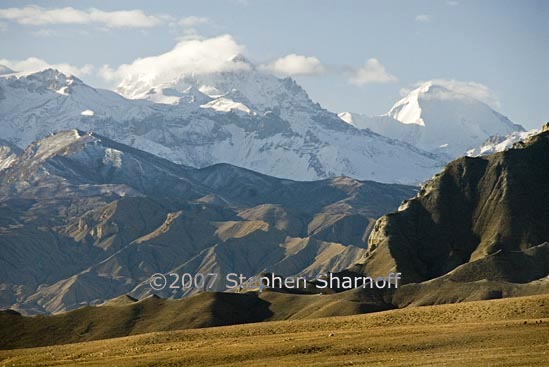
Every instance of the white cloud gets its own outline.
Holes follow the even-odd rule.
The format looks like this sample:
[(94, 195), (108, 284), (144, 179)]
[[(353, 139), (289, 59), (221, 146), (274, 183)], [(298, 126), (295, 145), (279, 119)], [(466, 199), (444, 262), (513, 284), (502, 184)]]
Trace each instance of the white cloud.
[(457, 6), (459, 5), (459, 1), (452, 0), (448, 0), (446, 3), (448, 4), (446, 5), (453, 6)]
[(310, 75), (318, 75), (323, 73), (327, 70), (322, 64), (319, 59), (315, 57), (292, 54), (279, 58), (268, 64), (262, 66), (262, 69), (270, 71), (275, 74), (283, 76)]
[(147, 15), (141, 10), (136, 9), (132, 10), (104, 11), (93, 8), (85, 10), (81, 10), (70, 7), (48, 9), (33, 5), (20, 8), (6, 8), (0, 9), (0, 18), (16, 22), (23, 25), (39, 26), (46, 25), (88, 24), (95, 24), (108, 27), (117, 28), (145, 28), (157, 26), (172, 18), (164, 15)]
[(244, 46), (240, 45), (229, 35), (222, 35), (215, 38), (186, 40), (179, 42), (172, 50), (159, 55), (136, 59), (131, 64), (123, 64), (116, 68), (105, 65), (99, 70), (99, 75), (106, 80), (119, 84), (119, 89), (123, 94), (125, 86), (132, 86), (133, 93), (140, 93), (144, 92), (153, 85), (160, 85), (164, 83), (171, 83), (182, 75), (200, 74), (223, 71), (246, 69), (250, 67), (245, 61), (233, 61), (232, 58), (244, 52)]
[(179, 21), (170, 23), (170, 26), (175, 28), (177, 32), (181, 32), (181, 35), (176, 38), (179, 40), (186, 40), (203, 39), (199, 32), (198, 28), (205, 25), (212, 25), (213, 23), (210, 18), (205, 17), (193, 16), (189, 16), (180, 19)]
[(190, 28), (205, 24), (210, 23), (210, 19), (206, 17), (190, 16), (182, 18), (178, 22), (178, 24), (184, 27)]
[(356, 85), (362, 85), (374, 83), (385, 83), (394, 82), (398, 80), (395, 76), (387, 72), (385, 68), (378, 60), (374, 58), (370, 58), (363, 67), (357, 69), (353, 71), (351, 77), (349, 78), (349, 82)]
[[(501, 104), (494, 92), (487, 86), (481, 83), (472, 81), (460, 81), (452, 79), (432, 79), (434, 80), (423, 81), (419, 81), (413, 85), (417, 87), (428, 82), (434, 85), (441, 86), (451, 91), (477, 99), (493, 107), (500, 108)], [(400, 93), (404, 96), (410, 92), (410, 89), (403, 88)]]
[(103, 79), (110, 82), (114, 81), (118, 78), (116, 70), (114, 69), (109, 65), (102, 65), (104, 66), (100, 67), (97, 73), (98, 76)]
[(427, 23), (431, 21), (431, 16), (427, 14), (420, 14), (416, 16), (415, 19), (416, 22)]
[(34, 57), (30, 57), (24, 60), (16, 60), (0, 59), (0, 65), (4, 65), (17, 72), (34, 72), (50, 68), (56, 69), (64, 73), (79, 76), (90, 74), (93, 70), (93, 65), (87, 64), (81, 67), (76, 66), (66, 63), (51, 64), (42, 59)]

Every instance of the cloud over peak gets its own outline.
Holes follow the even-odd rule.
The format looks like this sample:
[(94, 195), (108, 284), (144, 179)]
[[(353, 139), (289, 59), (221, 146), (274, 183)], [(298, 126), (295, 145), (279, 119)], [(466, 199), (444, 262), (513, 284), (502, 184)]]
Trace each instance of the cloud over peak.
[[(236, 42), (231, 35), (222, 35), (217, 37), (206, 39), (191, 39), (178, 42), (174, 48), (162, 54), (137, 59), (130, 63), (121, 65), (115, 68), (105, 65), (100, 69), (100, 76), (109, 81), (119, 83), (119, 90), (124, 93), (124, 86), (132, 85), (133, 92), (141, 93), (151, 86), (155, 86), (173, 82), (183, 75), (202, 74), (233, 70), (250, 69), (250, 64), (234, 57), (243, 53), (244, 47)], [(141, 89), (134, 87), (137, 85), (142, 85)]]
[[(423, 85), (429, 84), (435, 86), (440, 86), (455, 93), (474, 98), (487, 104), (493, 107), (500, 108), (501, 104), (495, 93), (487, 86), (481, 83), (473, 81), (461, 81), (453, 79), (431, 79), (433, 80), (420, 81), (416, 82), (413, 86), (414, 89)], [(401, 96), (405, 96), (409, 94), (412, 89), (408, 88), (402, 88), (400, 91)]]
[(353, 71), (349, 80), (350, 83), (359, 86), (374, 83), (386, 83), (395, 82), (399, 79), (385, 70), (385, 66), (380, 63), (376, 58), (371, 58), (367, 60), (365, 65)]
[(9, 68), (17, 72), (22, 72), (26, 73), (35, 72), (50, 68), (56, 69), (64, 73), (79, 76), (90, 74), (94, 69), (92, 65), (88, 64), (80, 67), (66, 63), (51, 64), (44, 60), (36, 57), (30, 57), (24, 60), (16, 60), (0, 59), (0, 64)]

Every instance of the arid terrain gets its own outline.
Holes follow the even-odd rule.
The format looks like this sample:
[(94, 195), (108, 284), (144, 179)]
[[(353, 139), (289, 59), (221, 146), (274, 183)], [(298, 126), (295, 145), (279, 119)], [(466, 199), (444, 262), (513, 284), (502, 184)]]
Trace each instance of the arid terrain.
[(426, 0), (392, 1), (244, 1), (128, 1), (1, 1), (0, 9), (0, 367), (30, 366), (285, 367), (369, 366), (549, 367), (549, 104), (545, 103), (549, 84), (546, 61), (549, 57), (549, 0), (497, 1)]
[(58, 365), (115, 366), (244, 366), (436, 366), (547, 366), (549, 362), (549, 295), (535, 296), (401, 309), (362, 315), (290, 321), (283, 321), (148, 334), (58, 346), (0, 351), (0, 366)]

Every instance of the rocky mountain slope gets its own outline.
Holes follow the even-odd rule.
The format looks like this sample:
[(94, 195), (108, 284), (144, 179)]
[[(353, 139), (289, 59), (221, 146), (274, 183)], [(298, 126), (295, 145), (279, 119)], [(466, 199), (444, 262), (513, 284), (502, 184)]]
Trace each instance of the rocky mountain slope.
[(18, 154), (22, 151), (18, 147), (4, 140), (0, 139), (0, 171), (7, 168), (14, 162)]
[(531, 136), (538, 134), (541, 130), (535, 129), (525, 131), (515, 131), (507, 135), (496, 135), (492, 136), (486, 140), (478, 147), (468, 150), (467, 153), (468, 156), (475, 156), (488, 155), (494, 153), (503, 151), (511, 148), (516, 143), (525, 140)]
[[(226, 165), (199, 170), (182, 167), (92, 134), (70, 131), (50, 137), (30, 146), (2, 175), (3, 211), (16, 211), (19, 215), (1, 216), (12, 220), (2, 224), (0, 239), (8, 250), (0, 254), (4, 261), (2, 279), (8, 277), (12, 263), (31, 276), (24, 285), (3, 284), (3, 302), (11, 293), (21, 301), (13, 305), (20, 310), (33, 312), (70, 309), (86, 298), (96, 305), (105, 293), (122, 294), (123, 285), (134, 292), (111, 300), (98, 307), (87, 307), (54, 317), (25, 318), (12, 311), (0, 312), (0, 322), (10, 327), (9, 343), (19, 342), (18, 327), (33, 331), (26, 335), (33, 338), (44, 330), (55, 330), (56, 340), (77, 341), (155, 331), (282, 319), (295, 319), (352, 314), (397, 308), (531, 295), (549, 293), (549, 254), (547, 220), (549, 129), (547, 125), (536, 135), (506, 151), (479, 158), (463, 157), (451, 163), (413, 198), (403, 203), (398, 211), (378, 219), (368, 240), (369, 249), (359, 248), (362, 259), (357, 265), (354, 246), (322, 241), (324, 235), (369, 232), (366, 219), (384, 200), (371, 207), (369, 200), (396, 196), (411, 189), (401, 186), (375, 184), (342, 178), (326, 181), (303, 183), (276, 179)], [(337, 276), (352, 275), (384, 276), (389, 272), (400, 271), (405, 284), (396, 289), (378, 290), (360, 289), (324, 294), (292, 294), (283, 289), (258, 292), (228, 293), (201, 293), (182, 300), (166, 300), (153, 296), (147, 298), (142, 285), (132, 279), (142, 279), (153, 265), (166, 264), (165, 271), (202, 269), (197, 264), (211, 264), (206, 268), (225, 272), (230, 262), (242, 270), (250, 265), (288, 275), (297, 273), (296, 263), (306, 272), (345, 270)], [(124, 165), (139, 155), (143, 168), (153, 163), (190, 186), (182, 199), (143, 194), (146, 185), (121, 197), (113, 194), (109, 187), (124, 186), (132, 165)], [(76, 157), (89, 157), (89, 150), (111, 157), (115, 145), (120, 153), (115, 175), (105, 176), (103, 163), (96, 159), (97, 170), (93, 175), (100, 183), (79, 178)], [(328, 213), (337, 217), (345, 213), (364, 217), (362, 226), (338, 232), (332, 220), (323, 221), (331, 230), (312, 233), (311, 229)], [(58, 183), (56, 191), (46, 191), (48, 198), (42, 198), (34, 187), (41, 180), (62, 181), (70, 190)], [(41, 211), (50, 204), (48, 220), (60, 223), (44, 237)], [(99, 198), (90, 194), (75, 205), (75, 190), (90, 190), (94, 186), (101, 186)], [(31, 252), (47, 244), (47, 248), (26, 267), (20, 264)], [(40, 277), (31, 269), (39, 269), (51, 279), (36, 289), (32, 282)], [(50, 174), (63, 163), (74, 168), (68, 176)], [(44, 272), (43, 266), (64, 253), (65, 258)], [(207, 258), (199, 248), (209, 237), (214, 244), (207, 249)], [(20, 243), (16, 251), (10, 235), (17, 234)], [(74, 216), (83, 203), (91, 209)], [(334, 254), (332, 245), (341, 248), (346, 255)], [(80, 333), (66, 335), (67, 324)], [(284, 254), (276, 258), (276, 247), (284, 248)], [(95, 258), (86, 269), (83, 259)], [(183, 261), (197, 253), (199, 260)], [(272, 204), (258, 204), (267, 196)], [(62, 216), (69, 211), (77, 221)], [(328, 257), (332, 266), (318, 261)], [(69, 276), (59, 275), (60, 269)], [(323, 198), (317, 204), (313, 198)]]
[(549, 128), (546, 124), (540, 133), (514, 145), (513, 149), (483, 157), (464, 157), (452, 162), (439, 174), (425, 185), (415, 197), (401, 206), (397, 212), (384, 216), (377, 221), (368, 241), (370, 251), (363, 265), (354, 269), (374, 276), (385, 274), (389, 271), (400, 271), (403, 275), (403, 281), (410, 284), (398, 289), (393, 302), (398, 305), (439, 303), (481, 297), (506, 297), (512, 292), (508, 289), (516, 284), (523, 284), (538, 292), (547, 292), (549, 268), (549, 215)]
[(428, 151), (454, 158), (464, 155), (468, 150), (480, 147), (485, 140), (495, 135), (504, 136), (513, 133), (519, 133), (524, 131), (523, 127), (512, 122), (506, 117), (495, 111), (486, 104), (470, 96), (449, 89), (433, 82), (426, 82), (395, 103), (388, 113), (382, 116), (373, 117), (345, 112), (339, 114), (340, 118), (351, 125), (361, 129), (369, 129), (385, 136), (398, 139)]
[[(127, 292), (139, 299), (151, 294), (148, 279), (154, 273), (219, 273), (221, 278), (230, 272), (251, 276), (268, 270), (283, 275), (301, 274), (315, 275), (321, 272), (342, 270), (360, 261), (366, 252), (366, 241), (375, 219), (398, 206), (401, 201), (413, 195), (416, 189), (408, 186), (383, 184), (340, 177), (314, 182), (300, 182), (275, 178), (225, 164), (199, 169), (182, 166), (92, 133), (69, 129), (34, 142), (22, 152), (10, 153), (10, 162), (0, 173), (0, 305), (29, 313), (58, 312), (89, 304), (97, 304)], [(159, 292), (162, 297), (179, 297), (197, 290)], [(214, 289), (223, 290), (225, 284), (218, 283)]]
[[(119, 91), (132, 99), (127, 99), (117, 93), (90, 87), (77, 78), (51, 69), (29, 74), (13, 74), (0, 75), (0, 125), (4, 139), (22, 148), (50, 133), (74, 128), (94, 132), (177, 163), (199, 168), (219, 163), (229, 163), (273, 176), (301, 180), (322, 179), (342, 175), (381, 182), (417, 184), (432, 176), (443, 164), (441, 157), (402, 142), (382, 136), (371, 131), (358, 129), (340, 120), (337, 115), (322, 108), (311, 100), (303, 89), (290, 78), (280, 79), (249, 66), (245, 69), (197, 76), (184, 76), (170, 85), (151, 86), (138, 81), (129, 81), (119, 86)], [(231, 62), (240, 64), (247, 62), (235, 57)]]

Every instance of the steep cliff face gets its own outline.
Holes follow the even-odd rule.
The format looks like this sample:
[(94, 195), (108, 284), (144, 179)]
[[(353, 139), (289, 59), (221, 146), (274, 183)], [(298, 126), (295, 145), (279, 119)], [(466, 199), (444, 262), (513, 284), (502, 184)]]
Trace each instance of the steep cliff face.
[(452, 162), (422, 188), (416, 197), (403, 204), (397, 212), (384, 216), (377, 221), (368, 241), (370, 252), (361, 270), (371, 275), (381, 275), (394, 270), (402, 272), (404, 282), (409, 283), (430, 280), (451, 272), (448, 276), (458, 276), (465, 281), (474, 281), (484, 279), (524, 283), (546, 276), (549, 271), (548, 255), (549, 226), (549, 131), (543, 128), (540, 133), (523, 142), (516, 144), (513, 149), (488, 156), (476, 158), (464, 157)]

